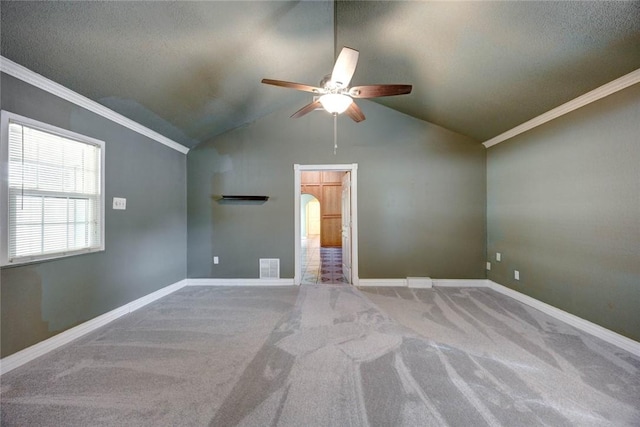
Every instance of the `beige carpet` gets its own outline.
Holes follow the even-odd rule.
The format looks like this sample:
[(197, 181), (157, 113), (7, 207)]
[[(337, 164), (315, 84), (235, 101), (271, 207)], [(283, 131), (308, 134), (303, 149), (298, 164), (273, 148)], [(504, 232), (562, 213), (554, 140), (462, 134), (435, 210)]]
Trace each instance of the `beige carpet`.
[(139, 426), (426, 426), (430, 425), (477, 426), (583, 425), (640, 426), (640, 359), (495, 292), (478, 288), (417, 290), (382, 288), (360, 291), (350, 286), (306, 286), (298, 288), (256, 288), (186, 287), (86, 337), (1, 377), (1, 420), (3, 426)]

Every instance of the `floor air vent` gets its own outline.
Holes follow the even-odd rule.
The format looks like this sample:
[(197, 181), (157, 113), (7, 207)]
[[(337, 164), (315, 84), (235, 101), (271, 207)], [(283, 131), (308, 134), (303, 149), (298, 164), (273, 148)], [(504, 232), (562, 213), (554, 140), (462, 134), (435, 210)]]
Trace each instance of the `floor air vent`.
[(260, 279), (276, 279), (280, 278), (280, 272), (279, 268), (280, 266), (279, 259), (260, 259)]

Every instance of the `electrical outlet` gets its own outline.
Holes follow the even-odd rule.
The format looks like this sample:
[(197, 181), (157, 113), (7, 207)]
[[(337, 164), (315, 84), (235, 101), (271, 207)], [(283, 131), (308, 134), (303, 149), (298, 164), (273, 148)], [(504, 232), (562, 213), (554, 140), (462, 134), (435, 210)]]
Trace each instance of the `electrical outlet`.
[(520, 274), (518, 270), (514, 270), (514, 279), (516, 280), (520, 280)]
[(496, 255), (496, 261), (500, 262), (501, 260), (501, 253), (497, 252)]
[(486, 262), (486, 270), (491, 270), (491, 264), (490, 262)]
[(113, 197), (113, 209), (116, 210), (126, 210), (126, 198)]
[(218, 256), (214, 256), (213, 259), (213, 263), (215, 264), (219, 264), (219, 258)]

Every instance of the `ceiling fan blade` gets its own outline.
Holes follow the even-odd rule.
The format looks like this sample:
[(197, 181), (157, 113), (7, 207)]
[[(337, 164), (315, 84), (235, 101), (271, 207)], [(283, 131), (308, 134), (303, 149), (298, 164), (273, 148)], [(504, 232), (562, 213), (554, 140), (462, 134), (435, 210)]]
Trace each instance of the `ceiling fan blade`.
[(412, 85), (366, 85), (364, 86), (354, 86), (349, 91), (349, 95), (354, 98), (370, 98), (408, 94), (412, 91)]
[(366, 119), (365, 118), (365, 117), (361, 110), (357, 105), (355, 102), (352, 102), (345, 112), (350, 118), (356, 122), (360, 122)]
[(306, 105), (292, 115), (291, 118), (297, 118), (301, 117), (314, 110), (317, 108), (322, 108), (322, 104), (318, 101), (314, 101)]
[(278, 80), (266, 79), (262, 79), (262, 83), (277, 86), (294, 89), (307, 92), (316, 93), (322, 93), (323, 89), (316, 87), (311, 86), (298, 83), (284, 81)]
[(337, 59), (332, 72), (331, 81), (340, 87), (344, 88), (348, 87), (357, 65), (359, 55), (358, 51), (344, 46)]

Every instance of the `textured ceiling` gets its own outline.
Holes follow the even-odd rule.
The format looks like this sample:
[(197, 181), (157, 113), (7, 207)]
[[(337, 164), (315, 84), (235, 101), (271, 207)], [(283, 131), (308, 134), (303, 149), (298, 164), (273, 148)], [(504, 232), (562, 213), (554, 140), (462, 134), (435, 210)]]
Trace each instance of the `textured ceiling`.
[(1, 0), (1, 55), (112, 109), (188, 147), (255, 120), (284, 106), (293, 112), (310, 100), (309, 94), (259, 84), (263, 77), (316, 85), (333, 68), (334, 43), (358, 49), (361, 57), (352, 84), (413, 83), (413, 94), (376, 100), (384, 105), (483, 141), (640, 67), (640, 2), (336, 2), (337, 43), (334, 39), (334, 1), (268, 2), (33, 2)]

